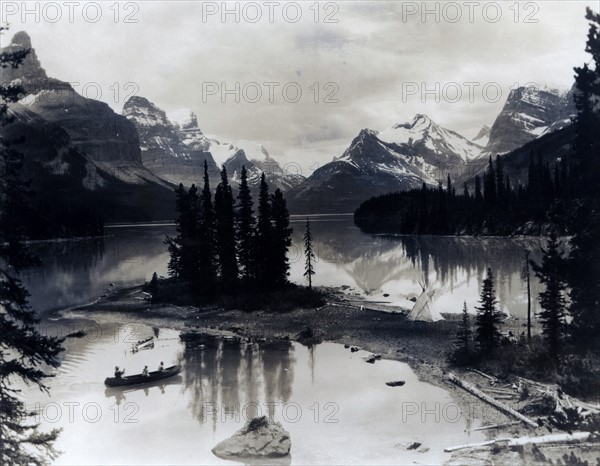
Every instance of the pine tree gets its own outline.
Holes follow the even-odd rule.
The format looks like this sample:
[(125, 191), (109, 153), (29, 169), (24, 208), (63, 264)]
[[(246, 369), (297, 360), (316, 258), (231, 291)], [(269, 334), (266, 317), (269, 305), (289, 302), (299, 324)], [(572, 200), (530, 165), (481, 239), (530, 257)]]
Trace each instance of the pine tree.
[(156, 272), (154, 272), (148, 286), (148, 291), (154, 295), (158, 292), (158, 276)]
[(170, 257), (168, 265), (168, 272), (171, 277), (181, 278), (182, 274), (182, 261), (183, 239), (183, 229), (184, 215), (186, 214), (187, 204), (187, 193), (182, 183), (180, 184), (176, 191), (176, 211), (178, 215), (175, 220), (176, 226), (177, 236), (173, 237), (167, 236), (164, 241), (167, 246)]
[(502, 321), (501, 315), (497, 308), (497, 301), (494, 288), (492, 270), (488, 268), (486, 277), (483, 282), (482, 291), (480, 297), (480, 306), (475, 308), (477, 310), (476, 323), (476, 339), (479, 345), (480, 353), (485, 354), (492, 353), (499, 344), (501, 336), (499, 331), (499, 327)]
[[(62, 348), (60, 339), (41, 335), (35, 327), (39, 320), (28, 304), (28, 292), (19, 279), (19, 272), (25, 267), (35, 262), (23, 241), (23, 226), (18, 215), (14, 215), (19, 206), (28, 203), (24, 196), (27, 189), (20, 180), (20, 172), (23, 162), (23, 155), (14, 149), (14, 142), (0, 138), (0, 334), (0, 464), (20, 465), (25, 464), (43, 465), (57, 456), (53, 446), (59, 432), (55, 429), (48, 433), (38, 432), (39, 425), (28, 421), (27, 417), (35, 414), (27, 410), (15, 382), (21, 382), (34, 385), (44, 392), (49, 392), (43, 380), (51, 376), (44, 371), (43, 367), (59, 367), (59, 358)], [(19, 101), (24, 91), (20, 85), (0, 85), (0, 124), (3, 128), (13, 120), (8, 117), (8, 104)], [(0, 53), (0, 69), (17, 68), (23, 61), (30, 50)], [(6, 28), (0, 28), (0, 33)]]
[(212, 196), (209, 182), (207, 161), (205, 159), (204, 164), (204, 181), (202, 193), (199, 206), (199, 213), (197, 218), (199, 246), (197, 275), (195, 277), (198, 291), (203, 295), (210, 298), (215, 293), (216, 275), (216, 257), (215, 245), (216, 241), (215, 222), (215, 214), (212, 202)]
[(252, 208), (253, 204), (252, 196), (247, 181), (247, 172), (245, 166), (242, 166), (241, 173), (241, 178), (238, 197), (238, 204), (236, 220), (237, 246), (237, 251), (240, 269), (242, 277), (247, 281), (254, 279), (254, 265), (253, 261), (254, 257), (255, 233), (255, 222), (254, 213)]
[(469, 363), (472, 355), (471, 340), (472, 340), (470, 318), (468, 312), (466, 300), (463, 305), (460, 324), (459, 328), (457, 332), (454, 344), (454, 352), (452, 358), (455, 363), (462, 364)]
[(305, 256), (305, 271), (303, 275), (307, 277), (309, 289), (312, 289), (312, 277), (315, 273), (313, 265), (313, 261), (315, 260), (315, 256), (313, 251), (312, 240), (312, 236), (309, 219), (307, 217), (304, 238), (304, 244), (305, 248), (304, 252)]
[(226, 169), (223, 165), (221, 172), (221, 182), (217, 187), (215, 195), (216, 235), (221, 279), (225, 288), (230, 289), (235, 286), (238, 276), (238, 268), (236, 254), (236, 240), (234, 220), (234, 202), (231, 187), (229, 186)]
[(543, 310), (539, 313), (545, 339), (551, 355), (556, 359), (559, 355), (562, 338), (565, 332), (566, 303), (565, 296), (566, 285), (564, 277), (565, 261), (560, 252), (560, 244), (555, 233), (553, 232), (549, 235), (547, 248), (543, 248), (543, 255), (541, 264), (531, 263), (535, 273), (545, 288), (539, 295), (540, 303)]
[(268, 184), (266, 182), (264, 173), (262, 173), (259, 190), (258, 209), (258, 214), (254, 255), (255, 273), (255, 277), (262, 286), (266, 287), (273, 284), (272, 280), (275, 272), (272, 268), (274, 251), (272, 247), (273, 236), (272, 213)]
[(200, 208), (200, 201), (197, 187), (193, 184), (186, 194), (182, 208), (181, 231), (181, 278), (186, 281), (192, 282), (196, 282), (198, 278), (198, 270), (200, 258), (199, 227), (198, 223)]
[(600, 183), (596, 180), (600, 169), (600, 109), (598, 105), (600, 98), (600, 15), (593, 13), (589, 7), (586, 11), (586, 18), (591, 22), (585, 50), (593, 56), (594, 70), (585, 65), (576, 69), (576, 84), (575, 101), (577, 112), (575, 120), (576, 133), (570, 173), (573, 182), (569, 183), (570, 197), (577, 198), (579, 220), (574, 224), (571, 242), (571, 256), (569, 262), (569, 281), (572, 303), (570, 309), (573, 316), (572, 329), (574, 344), (581, 348), (589, 348), (600, 353), (598, 334), (600, 330), (600, 246)]
[(289, 213), (287, 207), (286, 201), (280, 189), (276, 189), (274, 193), (271, 197), (271, 204), (270, 208), (272, 220), (272, 251), (271, 253), (272, 261), (271, 271), (273, 279), (273, 283), (275, 287), (281, 287), (288, 283), (289, 269), (288, 250), (292, 243), (291, 239), (292, 229), (290, 225)]

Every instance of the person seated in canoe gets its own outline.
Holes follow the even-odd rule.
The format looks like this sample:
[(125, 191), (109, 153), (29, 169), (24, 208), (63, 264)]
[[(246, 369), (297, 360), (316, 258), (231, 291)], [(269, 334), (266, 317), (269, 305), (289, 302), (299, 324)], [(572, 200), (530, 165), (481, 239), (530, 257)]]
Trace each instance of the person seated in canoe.
[(148, 365), (144, 366), (144, 368), (142, 372), (142, 376), (146, 377), (149, 376), (148, 366), (146, 366)]
[(159, 367), (158, 368), (159, 373), (160, 372), (164, 372), (165, 369), (164, 364), (161, 360)]
[(125, 369), (121, 370), (120, 370), (118, 366), (115, 366), (115, 370), (114, 374), (115, 378), (121, 378), (125, 371)]

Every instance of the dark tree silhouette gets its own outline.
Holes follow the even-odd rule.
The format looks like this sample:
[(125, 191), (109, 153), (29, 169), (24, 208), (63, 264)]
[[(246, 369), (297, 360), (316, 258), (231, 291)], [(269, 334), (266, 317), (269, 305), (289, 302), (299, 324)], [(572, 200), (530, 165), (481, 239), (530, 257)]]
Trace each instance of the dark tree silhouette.
[[(23, 242), (25, 238), (18, 209), (27, 204), (26, 195), (27, 190), (20, 179), (20, 172), (23, 162), (23, 155), (14, 149), (14, 142), (0, 137), (0, 346), (0, 464), (15, 465), (28, 464), (43, 465), (57, 456), (52, 446), (60, 431), (54, 430), (48, 433), (38, 432), (39, 425), (28, 420), (34, 413), (28, 411), (14, 383), (18, 381), (37, 386), (41, 391), (49, 392), (43, 380), (51, 376), (44, 367), (58, 367), (62, 341), (54, 337), (44, 336), (34, 327), (40, 322), (28, 304), (28, 293), (19, 278), (19, 271), (35, 262)], [(0, 85), (0, 125), (4, 126), (13, 121), (8, 115), (8, 105), (19, 100), (23, 95), (23, 88), (19, 85)], [(28, 51), (2, 52), (0, 56), (0, 68), (17, 68), (28, 55)], [(0, 33), (6, 28), (0, 28)]]
[(288, 283), (289, 269), (290, 268), (287, 254), (292, 242), (291, 238), (292, 230), (290, 226), (289, 214), (284, 196), (280, 189), (276, 189), (274, 193), (271, 197), (271, 206), (270, 206), (272, 221), (272, 248), (271, 257), (272, 263), (271, 270), (274, 287), (280, 287)]
[(497, 301), (494, 288), (492, 270), (488, 268), (486, 277), (483, 282), (480, 298), (480, 306), (475, 308), (477, 310), (476, 323), (476, 339), (478, 343), (481, 354), (491, 354), (498, 346), (500, 341), (501, 335), (499, 331), (499, 327), (503, 319), (497, 308)]
[(569, 281), (572, 304), (570, 309), (573, 316), (573, 343), (580, 348), (588, 348), (600, 353), (598, 334), (600, 327), (600, 186), (597, 179), (600, 168), (600, 111), (598, 104), (600, 97), (600, 15), (587, 8), (585, 17), (591, 22), (585, 51), (592, 55), (594, 69), (589, 68), (587, 64), (580, 68), (576, 68), (576, 84), (575, 101), (577, 112), (575, 120), (576, 130), (573, 158), (575, 172), (579, 180), (575, 185), (569, 184), (573, 196), (577, 198), (578, 214), (573, 230), (571, 242), (571, 255), (569, 263)]
[(254, 265), (253, 261), (254, 257), (255, 233), (255, 221), (253, 209), (253, 201), (247, 179), (247, 169), (242, 165), (241, 174), (241, 178), (238, 197), (237, 216), (236, 214), (237, 252), (241, 276), (247, 281), (254, 279)]
[(212, 202), (212, 195), (209, 182), (207, 161), (205, 159), (204, 164), (204, 180), (202, 194), (200, 199), (199, 212), (197, 218), (199, 250), (198, 270), (195, 278), (197, 289), (203, 296), (210, 297), (215, 293), (217, 261), (217, 256), (215, 248), (216, 241), (215, 218), (215, 214)]
[(223, 165), (221, 172), (221, 181), (216, 190), (215, 197), (216, 232), (217, 250), (219, 261), (219, 267), (222, 283), (226, 290), (233, 291), (238, 277), (238, 267), (236, 255), (236, 240), (234, 220), (234, 202), (231, 187), (229, 186), (226, 169)]
[(307, 217), (304, 238), (305, 271), (303, 275), (307, 277), (309, 289), (312, 289), (312, 277), (315, 273), (314, 269), (313, 264), (315, 257), (313, 250), (312, 240), (312, 236), (309, 219)]
[(266, 182), (264, 173), (262, 173), (259, 190), (258, 209), (258, 214), (254, 255), (255, 273), (256, 280), (264, 287), (269, 285), (274, 277), (274, 271), (272, 268), (274, 251), (272, 246), (273, 236), (272, 213), (268, 185)]
[(452, 357), (453, 362), (460, 364), (468, 364), (472, 355), (472, 335), (470, 319), (468, 312), (466, 300), (463, 305), (460, 324), (455, 337), (454, 346), (454, 350)]
[(566, 263), (560, 251), (561, 244), (558, 240), (556, 235), (553, 231), (549, 237), (547, 247), (543, 249), (543, 255), (541, 265), (531, 261), (533, 270), (545, 288), (539, 295), (540, 304), (543, 310), (538, 314), (542, 325), (543, 333), (551, 355), (554, 359), (558, 358), (560, 350), (562, 338), (565, 332), (566, 301), (565, 296), (566, 285), (565, 276)]

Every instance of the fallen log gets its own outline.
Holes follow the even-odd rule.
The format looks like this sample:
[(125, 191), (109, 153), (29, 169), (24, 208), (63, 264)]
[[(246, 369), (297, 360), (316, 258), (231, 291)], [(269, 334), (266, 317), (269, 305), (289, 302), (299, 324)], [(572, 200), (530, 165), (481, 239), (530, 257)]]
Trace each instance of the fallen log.
[(516, 421), (512, 422), (506, 423), (486, 426), (483, 426), (472, 430), (476, 431), (490, 430), (493, 429), (507, 427), (520, 424), (521, 421)]
[(532, 427), (537, 428), (538, 424), (515, 410), (498, 401), (466, 382), (461, 380), (453, 374), (451, 372), (448, 376), (449, 380), (486, 402), (503, 412), (512, 416)]
[(493, 383), (494, 383), (498, 382), (496, 378), (476, 369), (466, 369), (472, 372), (476, 373), (488, 379)]
[(510, 447), (527, 445), (532, 444), (561, 443), (566, 443), (587, 440), (592, 434), (589, 432), (576, 432), (571, 434), (554, 434), (536, 437), (502, 438), (479, 443), (461, 445), (450, 447), (444, 449), (445, 452), (452, 452), (464, 449), (468, 449), (477, 448), (494, 445), (500, 445)]

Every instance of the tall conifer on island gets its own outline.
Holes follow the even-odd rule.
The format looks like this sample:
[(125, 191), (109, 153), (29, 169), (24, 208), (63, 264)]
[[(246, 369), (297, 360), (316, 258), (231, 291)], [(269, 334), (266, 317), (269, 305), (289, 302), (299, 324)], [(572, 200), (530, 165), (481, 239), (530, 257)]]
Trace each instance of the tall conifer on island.
[(477, 310), (476, 323), (476, 339), (478, 343), (480, 352), (484, 354), (493, 352), (499, 344), (501, 336), (499, 331), (499, 327), (502, 321), (502, 317), (497, 308), (497, 301), (494, 288), (492, 270), (488, 268), (486, 277), (483, 282), (480, 298), (480, 306), (475, 308)]
[(543, 310), (538, 314), (543, 328), (543, 333), (551, 355), (554, 359), (558, 358), (562, 339), (565, 332), (565, 324), (566, 304), (565, 295), (566, 285), (564, 277), (565, 267), (565, 261), (560, 252), (560, 243), (553, 231), (549, 238), (547, 247), (543, 251), (542, 264), (531, 263), (536, 275), (545, 288), (539, 295), (540, 304)]
[(236, 254), (236, 243), (234, 219), (234, 208), (232, 191), (228, 181), (226, 168), (223, 166), (221, 172), (221, 183), (217, 186), (215, 197), (216, 235), (219, 263), (219, 268), (222, 282), (224, 287), (229, 290), (234, 286), (238, 276), (238, 268)]
[(312, 277), (315, 273), (314, 269), (313, 264), (315, 257), (313, 250), (312, 241), (312, 236), (309, 219), (307, 217), (306, 221), (306, 225), (304, 237), (305, 255), (305, 271), (303, 275), (307, 277), (309, 289), (312, 289)]
[(276, 189), (271, 198), (272, 236), (272, 262), (271, 271), (273, 275), (273, 287), (280, 287), (288, 283), (289, 269), (289, 261), (287, 256), (288, 250), (292, 243), (291, 238), (292, 230), (290, 226), (289, 214), (284, 196), (280, 189)]
[(272, 268), (274, 251), (272, 247), (273, 234), (272, 219), (272, 212), (270, 200), (268, 184), (266, 182), (264, 173), (262, 173), (259, 191), (258, 208), (258, 215), (254, 255), (255, 273), (255, 277), (262, 286), (268, 286), (274, 276)]
[(239, 266), (242, 278), (247, 281), (254, 278), (254, 264), (253, 266), (254, 252), (255, 222), (253, 207), (253, 202), (249, 186), (247, 180), (247, 169), (242, 165), (240, 186), (239, 188), (237, 212), (236, 214), (237, 252), (239, 262)]
[(209, 182), (207, 161), (205, 159), (204, 164), (204, 181), (202, 193), (200, 201), (198, 221), (199, 254), (198, 269), (196, 277), (197, 290), (206, 297), (210, 297), (215, 292), (217, 260), (215, 248), (216, 241), (215, 222), (215, 214), (212, 202), (212, 195)]
[[(20, 215), (14, 215), (14, 208), (27, 203), (23, 197), (26, 190), (18, 175), (23, 162), (23, 155), (15, 150), (11, 142), (0, 137), (0, 375), (0, 464), (27, 464), (42, 465), (57, 457), (52, 445), (60, 431), (54, 430), (48, 433), (42, 433), (37, 430), (40, 425), (28, 422), (27, 417), (35, 414), (28, 411), (13, 383), (20, 381), (35, 385), (43, 391), (49, 392), (43, 380), (51, 376), (39, 366), (59, 367), (59, 353), (63, 350), (60, 339), (41, 335), (35, 327), (39, 321), (28, 303), (28, 293), (19, 278), (19, 272), (34, 261), (23, 243), (22, 226), (19, 222)], [(8, 104), (19, 101), (23, 94), (23, 88), (18, 85), (0, 85), (0, 125), (5, 126), (11, 122), (8, 112)], [(30, 50), (14, 52), (1, 52), (0, 57), (0, 68), (18, 68)], [(0, 33), (7, 28), (0, 27)]]

